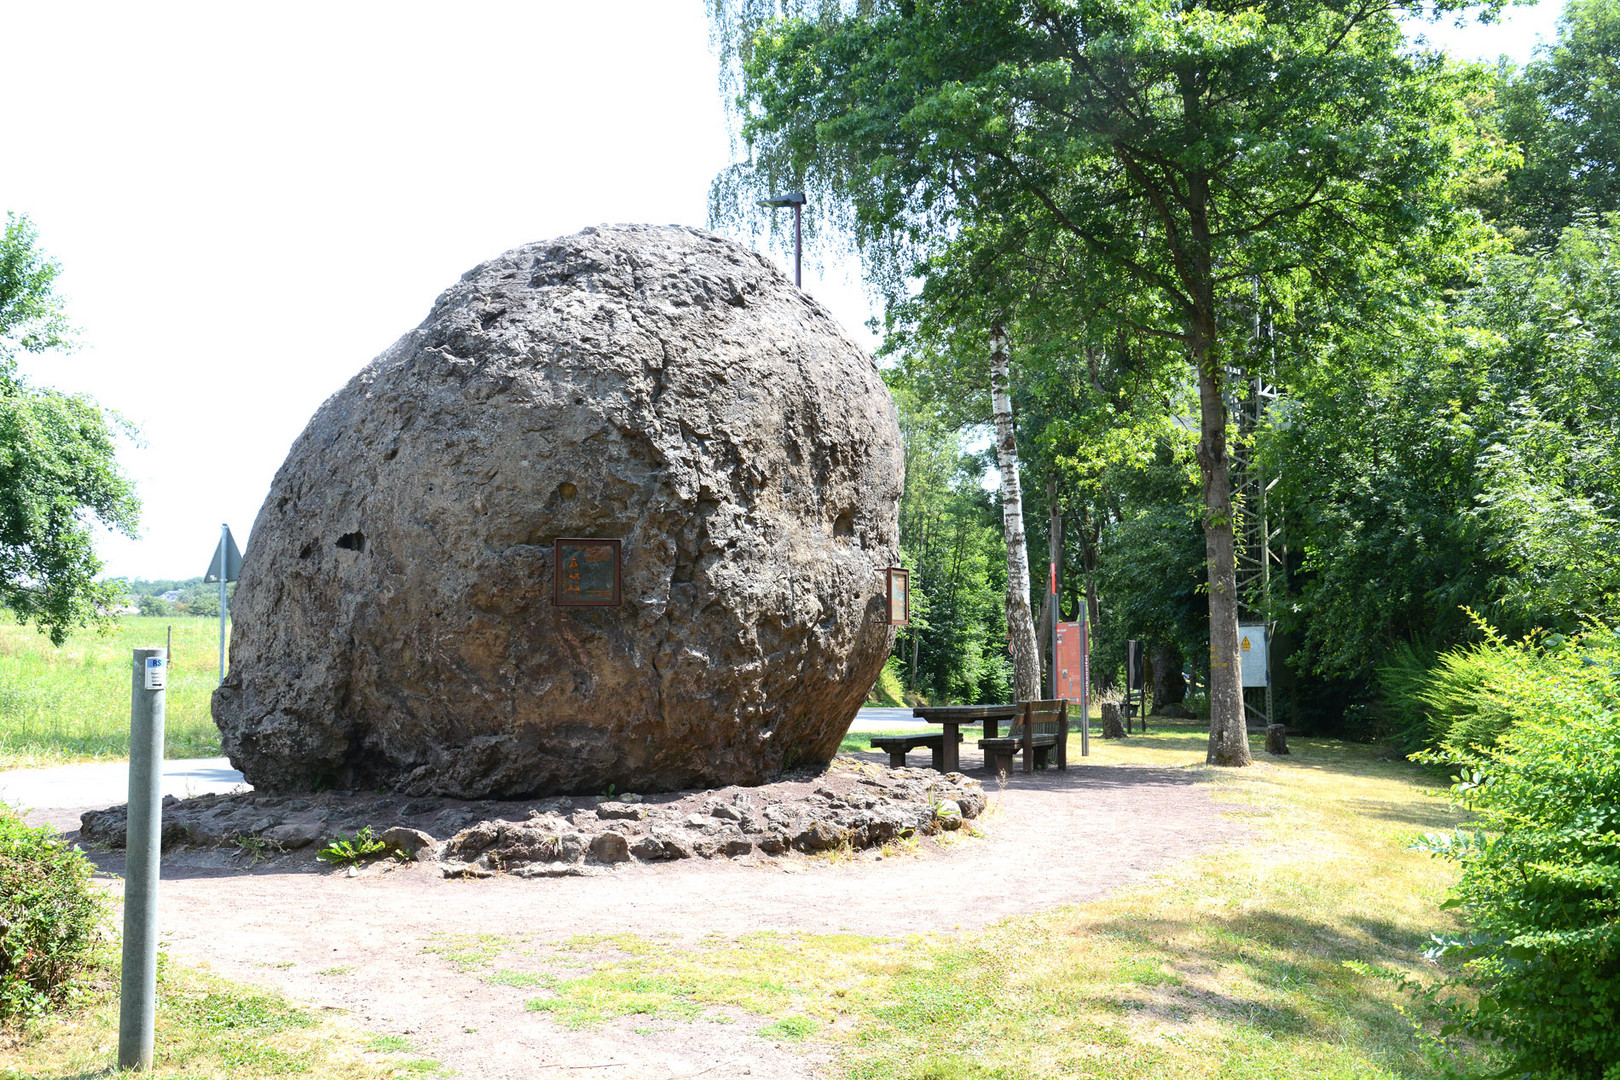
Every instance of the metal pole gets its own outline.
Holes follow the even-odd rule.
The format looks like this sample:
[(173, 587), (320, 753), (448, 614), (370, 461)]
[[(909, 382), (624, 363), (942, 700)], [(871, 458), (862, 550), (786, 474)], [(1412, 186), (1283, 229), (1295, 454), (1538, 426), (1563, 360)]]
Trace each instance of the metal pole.
[(1082, 596), (1082, 617), (1080, 621), (1081, 677), (1081, 752), (1082, 756), (1089, 756), (1089, 681), (1090, 677), (1089, 662), (1090, 631), (1089, 610)]
[(1051, 613), (1051, 676), (1052, 696), (1054, 700), (1060, 697), (1059, 688), (1058, 637), (1058, 626), (1060, 619), (1059, 602), (1056, 585), (1056, 566), (1053, 562), (1049, 567), (1049, 609)]
[(802, 202), (795, 202), (794, 206), (795, 222), (795, 283), (796, 287), (802, 288), (801, 264), (802, 246), (801, 216), (802, 210)]
[(166, 650), (155, 646), (133, 650), (129, 778), (119, 1036), (119, 1069), (149, 1070), (153, 1063), (157, 954), (157, 897), (161, 848), (161, 780), (164, 749)]
[(220, 605), (219, 646), (219, 682), (221, 686), (226, 673), (226, 629), (227, 607), (228, 547), (227, 540), (229, 533), (228, 525), (222, 524), (220, 547), (220, 571), (219, 594)]

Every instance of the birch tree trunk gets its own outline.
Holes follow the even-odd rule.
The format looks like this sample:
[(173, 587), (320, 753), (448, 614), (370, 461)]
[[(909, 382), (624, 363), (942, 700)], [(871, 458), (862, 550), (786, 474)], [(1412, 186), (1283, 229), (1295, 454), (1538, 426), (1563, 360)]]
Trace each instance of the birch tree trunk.
[(1021, 488), (1010, 393), (1010, 363), (1008, 342), (1003, 325), (998, 322), (992, 326), (990, 336), (991, 391), (998, 465), (1001, 475), (1001, 493), (1007, 561), (1006, 619), (1014, 668), (1017, 700), (1042, 700), (1039, 649), (1031, 612), (1029, 567), (1023, 522)]

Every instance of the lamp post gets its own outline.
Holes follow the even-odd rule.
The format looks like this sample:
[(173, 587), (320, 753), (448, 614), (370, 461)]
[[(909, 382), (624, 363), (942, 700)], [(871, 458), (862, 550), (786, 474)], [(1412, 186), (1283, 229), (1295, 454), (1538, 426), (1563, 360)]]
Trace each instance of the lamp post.
[(802, 288), (801, 269), (802, 239), (801, 221), (802, 207), (807, 202), (803, 192), (792, 192), (775, 196), (759, 201), (758, 205), (771, 208), (790, 206), (794, 208), (795, 228), (795, 286)]

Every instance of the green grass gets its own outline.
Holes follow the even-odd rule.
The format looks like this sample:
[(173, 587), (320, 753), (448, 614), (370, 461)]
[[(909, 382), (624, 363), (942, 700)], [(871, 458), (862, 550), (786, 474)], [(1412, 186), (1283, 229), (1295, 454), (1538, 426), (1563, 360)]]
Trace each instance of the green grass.
[(1439, 974), (1422, 956), (1429, 934), (1457, 928), (1452, 916), (1438, 907), (1455, 875), (1448, 865), (1408, 849), (1409, 839), (1456, 822), (1427, 773), (1363, 746), (1295, 737), (1291, 758), (1268, 758), (1257, 745), (1255, 767), (1232, 771), (1205, 766), (1207, 732), (1197, 725), (1167, 721), (1125, 741), (1093, 740), (1091, 758), (1069, 757), (1081, 783), (1091, 764), (1146, 764), (1181, 771), (1207, 784), (1220, 809), (1197, 828), (1235, 837), (1234, 846), (1173, 866), (1150, 881), (1107, 899), (1002, 922), (980, 932), (890, 938), (849, 934), (769, 933), (714, 937), (694, 948), (624, 935), (556, 943), (527, 936), (480, 942), (495, 949), (473, 975), (485, 980), (496, 955), (518, 955), (553, 979), (526, 1007), (567, 1028), (595, 1028), (633, 1017), (680, 1024), (755, 1015), (764, 1039), (823, 1044), (848, 1080), (1040, 1080), (1076, 1077), (1146, 1080), (1169, 1076), (1226, 1080), (1412, 1080), (1443, 1075), (1390, 983), (1346, 966), (1349, 961), (1432, 980)]
[(165, 754), (171, 758), (208, 757), (220, 754), (219, 734), (210, 715), (210, 699), (218, 680), (218, 621), (213, 619), (127, 616), (104, 635), (82, 630), (59, 650), (33, 628), (0, 621), (0, 769), (127, 757), (132, 649), (164, 644), (166, 627), (174, 630), (174, 650), (165, 698)]
[[(306, 1010), (269, 991), (229, 983), (204, 971), (162, 960), (159, 965), (154, 1069), (146, 1075), (156, 1080), (264, 1080), (271, 1077), (300, 1076), (336, 1080), (385, 1080), (442, 1073), (437, 1061), (404, 1056), (413, 1050), (407, 1039), (391, 1036), (371, 1038), (330, 1016)], [(72, 1007), (20, 1030), (0, 1030), (0, 1080), (78, 1080), (125, 1075), (116, 1068), (119, 1014), (116, 944), (109, 943), (101, 964)]]
[[(928, 734), (930, 729), (921, 729), (914, 727), (907, 729), (888, 729), (876, 731), (847, 732), (840, 743), (839, 754), (871, 751), (871, 739), (876, 736), (919, 734)], [(935, 728), (931, 731), (937, 734), (941, 729)], [(922, 755), (927, 752), (919, 750), (918, 754)]]

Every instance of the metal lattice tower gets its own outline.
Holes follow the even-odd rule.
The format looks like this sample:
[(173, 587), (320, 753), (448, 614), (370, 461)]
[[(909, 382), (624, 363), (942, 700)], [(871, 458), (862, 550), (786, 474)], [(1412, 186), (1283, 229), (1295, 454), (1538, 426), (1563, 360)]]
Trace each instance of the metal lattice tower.
[[(1228, 404), (1237, 430), (1232, 449), (1232, 479), (1235, 499), (1236, 587), (1240, 622), (1265, 624), (1268, 652), (1273, 628), (1270, 599), (1273, 567), (1283, 567), (1285, 549), (1276, 545), (1282, 527), (1272, 527), (1268, 504), (1270, 491), (1279, 478), (1267, 476), (1256, 454), (1256, 436), (1267, 410), (1280, 394), (1266, 376), (1228, 369)], [(1268, 682), (1262, 691), (1259, 687), (1244, 688), (1246, 711), (1257, 713), (1268, 725), (1273, 715), (1272, 689)]]

